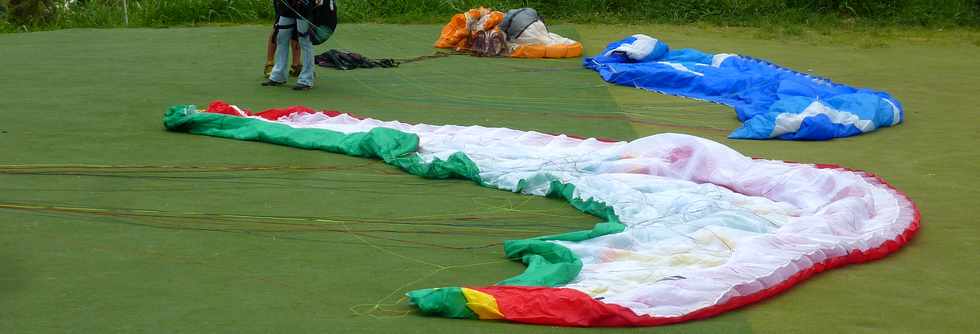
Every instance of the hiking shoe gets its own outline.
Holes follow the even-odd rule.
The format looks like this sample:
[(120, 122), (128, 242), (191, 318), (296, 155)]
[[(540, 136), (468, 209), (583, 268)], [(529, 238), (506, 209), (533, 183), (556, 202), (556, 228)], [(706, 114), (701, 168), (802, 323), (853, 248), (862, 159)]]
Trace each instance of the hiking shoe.
[(266, 63), (264, 67), (264, 71), (263, 71), (265, 79), (266, 77), (267, 79), (270, 75), (272, 71), (274, 65), (271, 63)]
[(281, 82), (270, 80), (266, 80), (266, 81), (261, 83), (262, 86), (281, 86), (285, 84), (287, 82)]
[(296, 91), (306, 91), (312, 89), (313, 87), (308, 85), (302, 84), (296, 84), (292, 89)]

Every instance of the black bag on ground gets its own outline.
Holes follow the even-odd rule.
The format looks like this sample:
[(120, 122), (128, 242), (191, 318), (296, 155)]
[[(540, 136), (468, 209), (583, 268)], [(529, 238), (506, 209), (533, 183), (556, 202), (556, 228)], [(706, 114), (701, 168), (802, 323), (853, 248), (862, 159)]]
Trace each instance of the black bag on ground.
[(386, 68), (397, 67), (400, 63), (392, 59), (371, 59), (357, 53), (341, 51), (332, 49), (319, 55), (315, 56), (315, 63), (322, 67), (333, 68), (341, 70), (350, 70), (358, 68)]

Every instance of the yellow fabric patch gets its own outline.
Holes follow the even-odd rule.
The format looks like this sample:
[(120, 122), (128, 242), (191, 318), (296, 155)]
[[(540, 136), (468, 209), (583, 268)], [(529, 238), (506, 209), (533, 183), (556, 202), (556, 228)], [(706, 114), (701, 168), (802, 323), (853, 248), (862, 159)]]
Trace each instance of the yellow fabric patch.
[(462, 291), (467, 301), (467, 307), (477, 315), (482, 320), (503, 319), (504, 317), (500, 311), (494, 297), (488, 294), (476, 290), (465, 288), (461, 288)]

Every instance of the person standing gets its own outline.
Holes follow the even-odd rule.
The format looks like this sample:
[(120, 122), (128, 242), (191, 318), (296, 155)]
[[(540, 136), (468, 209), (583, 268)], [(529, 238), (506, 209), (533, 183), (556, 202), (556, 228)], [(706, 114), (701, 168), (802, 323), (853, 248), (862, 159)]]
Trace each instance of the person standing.
[[(273, 25), (273, 29), (267, 40), (267, 56), (265, 66), (264, 64), (263, 76), (268, 78), (272, 71), (274, 64), (274, 58), (277, 44), (278, 26), (278, 14), (277, 14)], [(298, 76), (301, 70), (300, 50), (296, 34), (292, 34), (290, 42), (292, 60), (292, 64), (290, 68), (289, 74), (292, 78)], [(272, 0), (274, 5), (276, 0)]]
[(261, 84), (265, 86), (280, 86), (287, 83), (287, 70), (289, 58), (289, 42), (294, 30), (298, 38), (300, 49), (302, 68), (299, 74), (294, 90), (303, 91), (312, 89), (315, 77), (313, 47), (309, 34), (312, 28), (312, 23), (306, 18), (310, 17), (315, 7), (323, 5), (324, 0), (276, 0), (276, 9), (279, 14), (277, 25), (277, 44), (275, 54), (275, 61), (271, 72), (266, 81)]

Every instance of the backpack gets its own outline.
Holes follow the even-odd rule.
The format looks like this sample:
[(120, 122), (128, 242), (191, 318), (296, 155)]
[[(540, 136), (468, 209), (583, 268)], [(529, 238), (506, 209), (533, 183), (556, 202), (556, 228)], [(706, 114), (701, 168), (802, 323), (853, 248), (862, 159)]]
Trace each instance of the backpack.
[(323, 5), (313, 8), (311, 17), (309, 18), (312, 28), (310, 34), (310, 39), (313, 45), (319, 45), (330, 39), (337, 26), (337, 9), (335, 0), (325, 0)]
[(521, 36), (527, 28), (537, 21), (541, 21), (541, 18), (537, 12), (537, 11), (531, 8), (522, 8), (508, 11), (503, 20), (498, 27), (507, 35), (507, 40), (512, 42)]
[[(308, 22), (311, 27), (310, 31), (305, 34), (309, 36), (312, 45), (320, 45), (330, 39), (337, 26), (337, 9), (335, 0), (325, 0), (323, 5), (312, 7), (314, 0), (274, 0), (276, 5), (277, 14), (286, 17), (291, 17)], [(279, 28), (292, 28), (293, 24), (289, 26)]]

